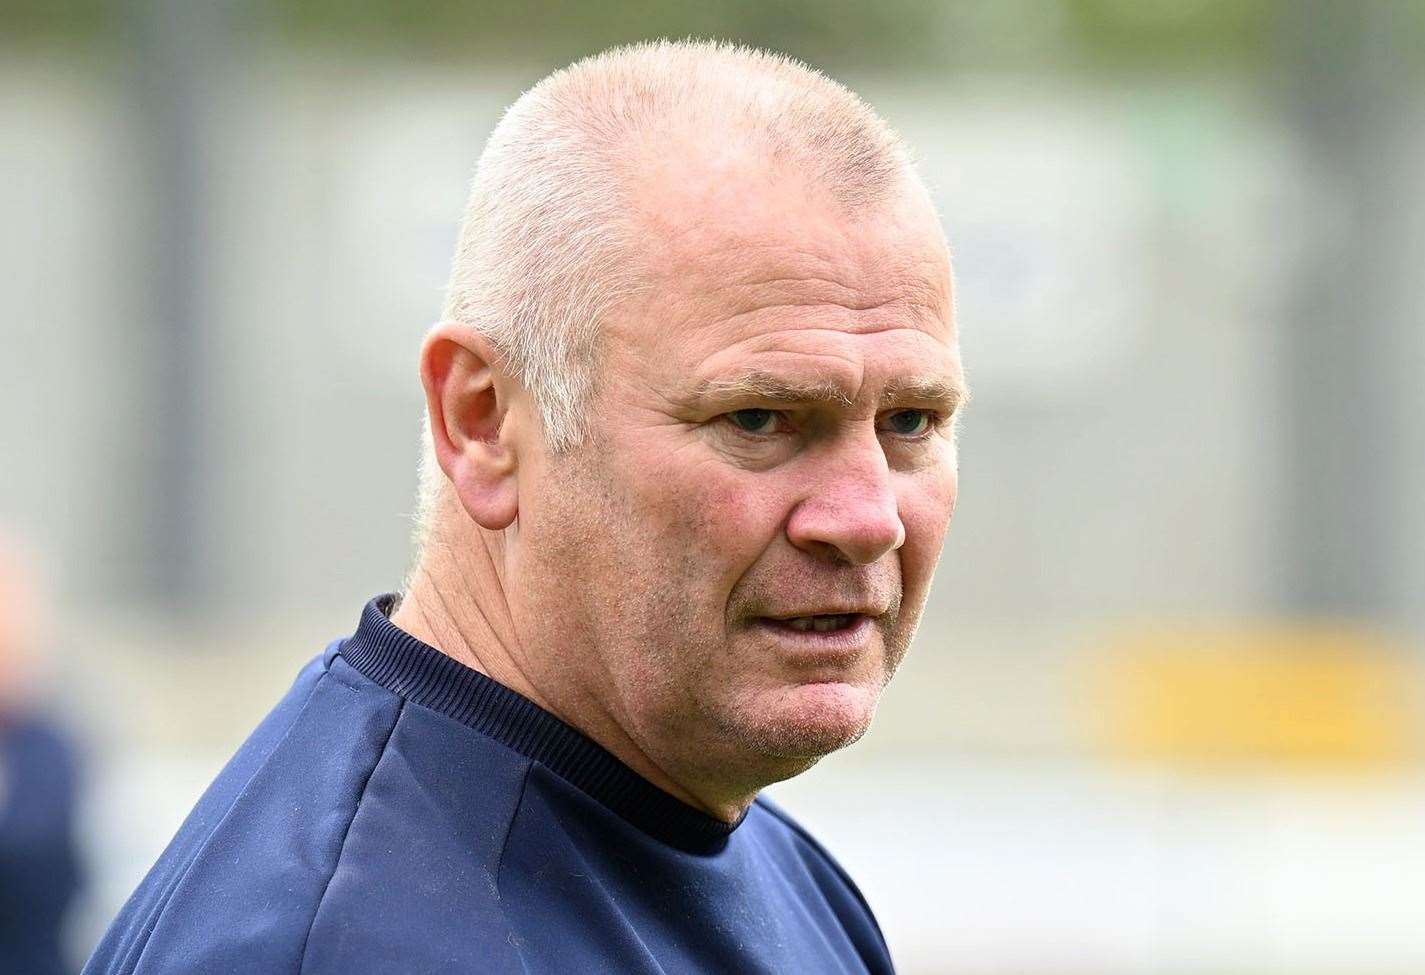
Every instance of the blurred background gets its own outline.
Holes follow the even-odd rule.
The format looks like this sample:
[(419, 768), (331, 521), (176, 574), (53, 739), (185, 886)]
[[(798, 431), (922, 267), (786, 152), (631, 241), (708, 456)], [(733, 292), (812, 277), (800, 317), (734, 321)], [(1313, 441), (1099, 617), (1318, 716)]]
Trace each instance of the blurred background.
[(905, 973), (1377, 974), (1425, 972), (1425, 2), (1405, 0), (1037, 0), (756, 2), (400, 0), (0, 0), (0, 530), (22, 578), (2, 598), (27, 616), (0, 650), (31, 676), (26, 708), (45, 711), (82, 754), (77, 833), (86, 881), (68, 921), (65, 950), (81, 961), (218, 768), (311, 656), (352, 628), (366, 598), (397, 586), (406, 567), (421, 408), (415, 353), (438, 309), (469, 175), (498, 112), (549, 70), (611, 44), (659, 36), (723, 36), (792, 53), (851, 84), (906, 134), (936, 194), (957, 258), (961, 331), (976, 398), (963, 430), (961, 503), (919, 640), (864, 743), (773, 791), (836, 852), (863, 887)]

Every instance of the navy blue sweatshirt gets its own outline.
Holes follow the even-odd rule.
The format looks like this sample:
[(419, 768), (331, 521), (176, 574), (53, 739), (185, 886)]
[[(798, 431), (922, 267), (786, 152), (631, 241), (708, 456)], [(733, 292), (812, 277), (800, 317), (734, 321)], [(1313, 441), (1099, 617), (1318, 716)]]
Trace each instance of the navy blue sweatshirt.
[(354, 636), (336, 642), (302, 671), (293, 687), (219, 774), (103, 939), (84, 972), (159, 975), (183, 973), (487, 973), (491, 975), (553, 973), (886, 973), (892, 970), (884, 939), (857, 888), (823, 848), (771, 802), (759, 798), (738, 824), (723, 823), (657, 789), (580, 732), (511, 690), (411, 637), (388, 620), (392, 596), (369, 602)]

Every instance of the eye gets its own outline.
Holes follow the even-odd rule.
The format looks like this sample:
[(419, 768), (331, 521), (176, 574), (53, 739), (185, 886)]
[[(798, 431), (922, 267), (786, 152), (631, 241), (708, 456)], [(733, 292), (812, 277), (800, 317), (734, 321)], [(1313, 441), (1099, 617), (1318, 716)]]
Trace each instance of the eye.
[(726, 418), (741, 431), (752, 434), (769, 434), (775, 432), (779, 415), (775, 410), (754, 408), (734, 411), (726, 414)]
[(935, 421), (934, 411), (915, 409), (895, 411), (885, 418), (883, 429), (898, 436), (908, 438), (918, 438), (929, 432)]

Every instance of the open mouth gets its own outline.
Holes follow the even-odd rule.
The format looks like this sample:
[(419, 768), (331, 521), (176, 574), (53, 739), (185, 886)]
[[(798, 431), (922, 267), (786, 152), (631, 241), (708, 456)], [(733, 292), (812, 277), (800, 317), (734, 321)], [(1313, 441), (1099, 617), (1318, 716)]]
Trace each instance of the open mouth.
[(850, 614), (829, 614), (795, 617), (784, 619), (764, 618), (763, 622), (771, 627), (802, 633), (810, 632), (825, 633), (851, 630), (866, 618), (861, 614), (852, 613)]

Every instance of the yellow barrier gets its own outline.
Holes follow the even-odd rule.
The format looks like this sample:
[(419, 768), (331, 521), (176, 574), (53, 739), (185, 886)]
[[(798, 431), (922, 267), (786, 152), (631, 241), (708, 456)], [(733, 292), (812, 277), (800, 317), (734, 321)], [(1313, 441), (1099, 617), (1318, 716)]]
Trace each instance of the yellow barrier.
[(1121, 632), (1105, 645), (1086, 697), (1098, 738), (1113, 756), (1193, 765), (1258, 764), (1354, 769), (1394, 766), (1421, 756), (1419, 727), (1414, 716), (1420, 714), (1421, 664), (1368, 630), (1336, 625), (1285, 624), (1211, 628), (1149, 627)]

